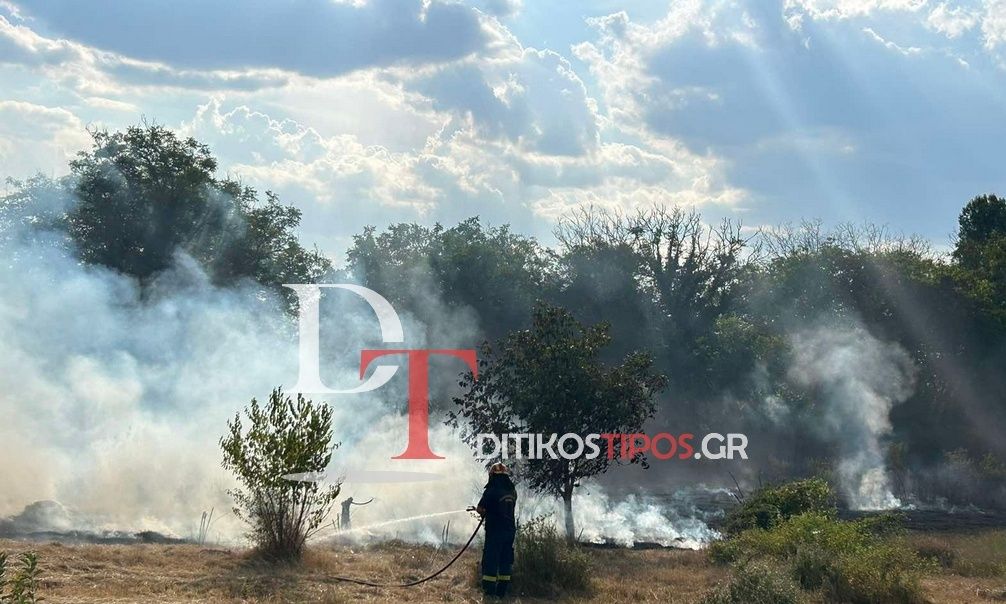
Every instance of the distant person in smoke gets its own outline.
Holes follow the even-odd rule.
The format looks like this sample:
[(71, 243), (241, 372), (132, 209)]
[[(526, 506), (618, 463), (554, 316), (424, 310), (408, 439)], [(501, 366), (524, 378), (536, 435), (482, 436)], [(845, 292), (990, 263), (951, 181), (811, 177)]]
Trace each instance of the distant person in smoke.
[(341, 515), (339, 525), (339, 530), (351, 530), (351, 514), (350, 509), (352, 505), (360, 505), (360, 506), (368, 504), (374, 499), (372, 498), (365, 502), (361, 503), (354, 501), (353, 497), (349, 497), (341, 503)]
[(515, 509), (517, 496), (515, 487), (507, 467), (501, 463), (495, 463), (489, 470), (489, 478), (483, 494), (476, 508), (477, 513), (485, 520), (485, 540), (481, 564), (482, 572), (482, 586), (485, 593), (490, 596), (504, 597), (510, 585), (512, 568), (514, 559), (514, 541), (516, 532)]

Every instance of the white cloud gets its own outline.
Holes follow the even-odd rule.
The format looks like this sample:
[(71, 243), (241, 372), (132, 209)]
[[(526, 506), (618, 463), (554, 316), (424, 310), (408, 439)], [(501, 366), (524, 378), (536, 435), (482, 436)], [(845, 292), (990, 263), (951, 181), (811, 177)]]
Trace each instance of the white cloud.
[[(892, 22), (902, 31), (915, 31), (921, 40), (925, 29), (936, 32), (951, 40), (958, 40), (972, 32), (984, 48), (1000, 67), (1006, 67), (1006, 62), (997, 50), (1006, 42), (1006, 0), (980, 0), (961, 4), (944, 1), (932, 4), (925, 0), (784, 0), (784, 16), (793, 29), (801, 30), (805, 17), (817, 21), (836, 21), (857, 19), (861, 21), (877, 21), (882, 15), (898, 19)], [(915, 54), (925, 49), (915, 45), (905, 46), (895, 44), (878, 34), (873, 26), (864, 26), (863, 31), (889, 48), (904, 54)], [(953, 49), (940, 48), (939, 53), (952, 58), (963, 66), (970, 68), (970, 63), (964, 59)]]
[(84, 101), (87, 105), (92, 107), (114, 111), (130, 113), (138, 113), (140, 110), (138, 106), (132, 103), (118, 100), (95, 96), (84, 98)]
[(429, 209), (435, 200), (436, 190), (422, 182), (415, 173), (416, 157), (405, 153), (396, 153), (378, 145), (363, 145), (355, 135), (343, 134), (324, 137), (314, 129), (289, 119), (278, 120), (246, 106), (239, 106), (229, 111), (223, 111), (219, 100), (215, 99), (198, 109), (195, 119), (183, 127), (184, 132), (210, 144), (216, 153), (227, 160), (231, 169), (242, 176), (275, 188), (296, 187), (311, 193), (314, 199), (323, 204), (352, 200), (361, 203), (373, 203), (389, 206), (410, 206), (419, 214)]
[(87, 59), (87, 52), (82, 46), (63, 40), (54, 40), (43, 37), (37, 34), (26, 25), (13, 23), (0, 14), (0, 62), (22, 64), (33, 67), (63, 63), (73, 61), (82, 61)]
[(918, 47), (905, 47), (891, 41), (883, 37), (870, 27), (864, 27), (862, 30), (868, 37), (881, 44), (886, 48), (906, 56), (918, 54), (922, 52), (922, 49)]
[(580, 155), (595, 147), (598, 141), (599, 118), (594, 104), (581, 80), (567, 60), (555, 52), (546, 50), (522, 49), (506, 60), (468, 62), (423, 74), (409, 82), (409, 87), (428, 97), (433, 107), (442, 111), (470, 115), (476, 128), (489, 138), (505, 137), (512, 143), (529, 151), (558, 155)]
[(491, 14), (501, 17), (512, 17), (517, 15), (523, 7), (523, 0), (485, 0), (485, 9)]
[(788, 16), (795, 15), (805, 15), (815, 20), (838, 20), (869, 16), (881, 12), (916, 12), (922, 9), (926, 4), (928, 0), (784, 0), (784, 14)]
[[(600, 34), (597, 42), (584, 42), (573, 46), (572, 51), (575, 57), (587, 64), (602, 93), (609, 119), (621, 126), (636, 130), (644, 119), (646, 108), (653, 100), (649, 95), (657, 79), (649, 70), (649, 62), (653, 55), (692, 33), (702, 39), (704, 44), (714, 46), (732, 42), (756, 49), (758, 23), (744, 8), (743, 3), (729, 0), (686, 0), (672, 4), (667, 15), (654, 23), (645, 25), (632, 22), (624, 11), (586, 20)], [(690, 97), (697, 93), (711, 102), (710, 91), (693, 89), (679, 89), (679, 98)]]
[(721, 164), (715, 158), (693, 155), (674, 142), (653, 140), (636, 144), (597, 141), (585, 153), (566, 155), (538, 152), (506, 136), (488, 136), (469, 114), (441, 115), (447, 122), (420, 147), (396, 152), (381, 144), (363, 144), (357, 135), (342, 133), (322, 134), (316, 129), (291, 119), (278, 119), (244, 105), (224, 110), (222, 101), (215, 99), (200, 108), (192, 121), (185, 124), (183, 132), (209, 143), (228, 171), (254, 186), (280, 191), (286, 201), (316, 200), (303, 206), (306, 219), (340, 216), (339, 228), (352, 233), (385, 213), (399, 220), (437, 220), (449, 222), (478, 214), (495, 222), (530, 223), (535, 215), (550, 220), (577, 205), (588, 204), (629, 209), (654, 203), (732, 203), (744, 197), (740, 190), (723, 185)]
[(50, 174), (61, 174), (66, 172), (67, 161), (88, 144), (90, 140), (82, 121), (68, 110), (56, 107), (49, 107), (22, 101), (0, 100), (0, 173), (5, 177), (23, 178), (39, 172)]
[(1006, 0), (985, 0), (984, 5), (984, 10), (981, 22), (981, 30), (985, 47), (990, 50), (995, 49), (1006, 41)]
[(963, 7), (959, 6), (950, 7), (947, 2), (942, 2), (931, 10), (926, 20), (927, 26), (936, 31), (943, 34), (952, 39), (958, 37), (975, 26), (978, 21), (978, 15)]

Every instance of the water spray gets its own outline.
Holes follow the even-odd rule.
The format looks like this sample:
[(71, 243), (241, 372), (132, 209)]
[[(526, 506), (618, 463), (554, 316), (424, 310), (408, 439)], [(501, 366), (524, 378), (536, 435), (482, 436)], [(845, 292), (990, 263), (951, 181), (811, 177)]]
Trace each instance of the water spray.
[[(484, 518), (480, 516), (478, 524), (465, 544), (454, 556), (449, 562), (435, 572), (420, 579), (409, 582), (398, 584), (379, 583), (350, 577), (334, 576), (329, 579), (339, 582), (345, 582), (374, 587), (389, 588), (403, 588), (415, 586), (426, 582), (440, 575), (456, 562), (472, 543), (484, 523)], [(462, 510), (434, 513), (378, 523), (370, 526), (378, 526), (411, 520), (454, 514), (461, 512), (475, 513), (475, 507), (469, 507)], [(369, 527), (362, 527), (358, 529), (350, 530), (362, 530)]]
[(464, 509), (418, 515), (378, 522), (359, 527), (342, 530), (341, 533), (353, 533), (405, 522), (450, 515), (466, 512), (471, 512), (473, 508)]

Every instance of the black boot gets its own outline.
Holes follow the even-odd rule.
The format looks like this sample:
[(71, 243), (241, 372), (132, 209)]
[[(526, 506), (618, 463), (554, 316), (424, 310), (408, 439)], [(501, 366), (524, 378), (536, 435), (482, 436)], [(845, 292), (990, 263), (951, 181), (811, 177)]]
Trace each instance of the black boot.
[(495, 577), (489, 579), (483, 576), (482, 583), (482, 588), (485, 595), (490, 596), (496, 596), (498, 587), (498, 582)]
[(496, 596), (500, 598), (506, 597), (509, 587), (510, 583), (510, 579), (509, 578), (505, 579), (500, 579), (497, 581), (496, 592)]

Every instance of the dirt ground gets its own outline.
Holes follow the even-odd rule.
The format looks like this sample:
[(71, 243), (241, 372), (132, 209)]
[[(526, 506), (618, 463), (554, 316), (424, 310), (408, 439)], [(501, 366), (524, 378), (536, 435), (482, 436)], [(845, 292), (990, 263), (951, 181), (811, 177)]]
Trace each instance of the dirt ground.
[[(0, 550), (13, 554), (30, 549), (38, 552), (43, 572), (40, 595), (49, 603), (142, 602), (324, 602), (482, 602), (474, 583), (477, 552), (468, 552), (443, 575), (421, 586), (405, 589), (381, 589), (338, 582), (331, 578), (337, 574), (377, 581), (402, 581), (421, 577), (448, 561), (453, 553), (423, 546), (388, 544), (362, 549), (313, 549), (301, 567), (275, 568), (253, 561), (245, 551), (190, 545), (93, 545), (35, 544), (0, 540)], [(718, 583), (728, 578), (728, 570), (711, 564), (704, 553), (675, 550), (620, 550), (590, 549), (595, 574), (596, 594), (578, 601), (613, 602), (697, 602)], [(950, 566), (926, 578), (923, 585), (933, 603), (981, 603), (1006, 601), (1006, 578), (996, 572), (971, 572)], [(939, 537), (961, 551), (977, 547), (987, 556), (987, 543), (975, 544), (973, 537)], [(529, 598), (513, 598), (514, 602), (537, 602)]]

